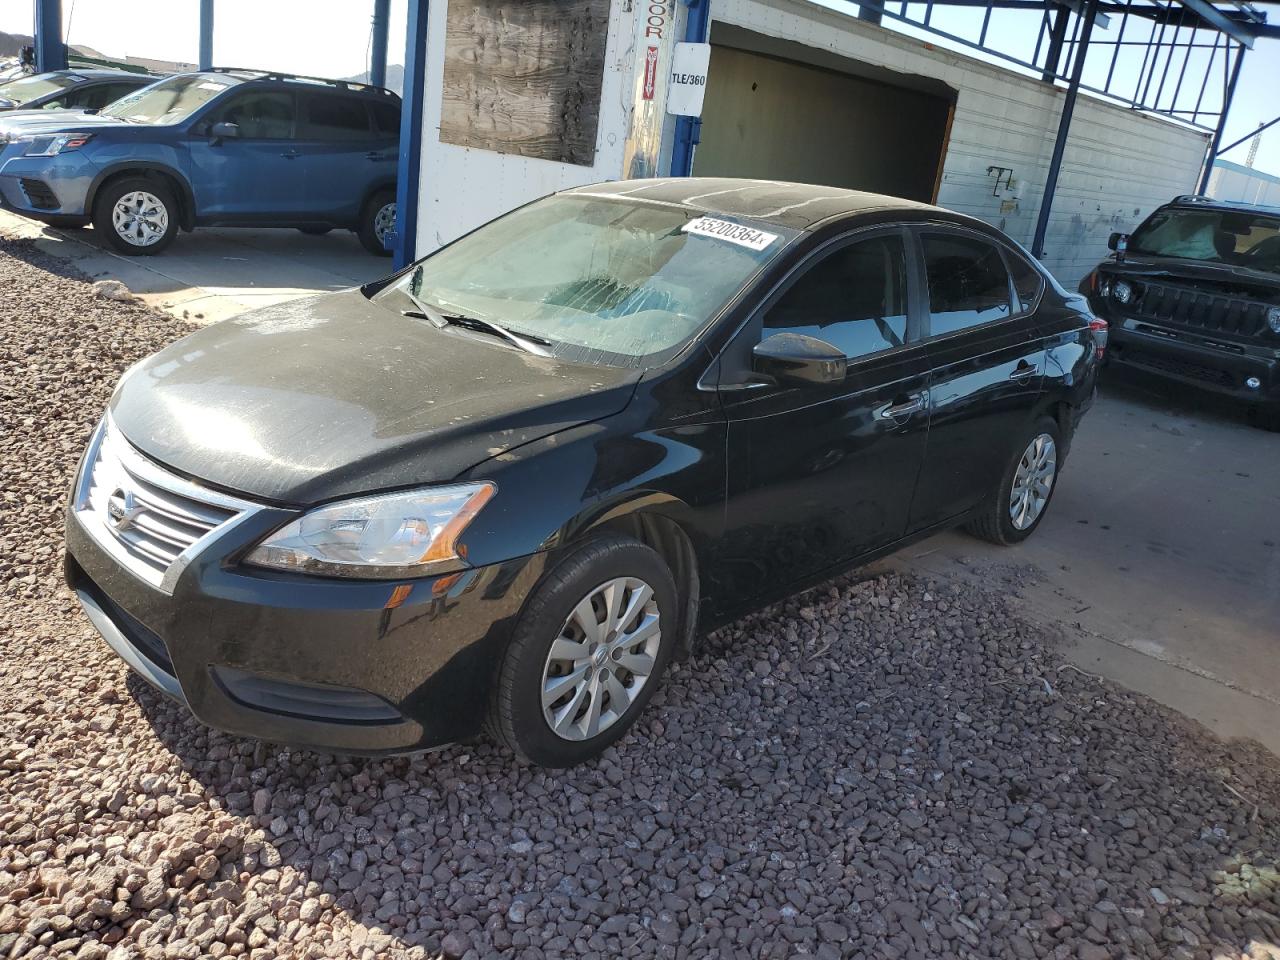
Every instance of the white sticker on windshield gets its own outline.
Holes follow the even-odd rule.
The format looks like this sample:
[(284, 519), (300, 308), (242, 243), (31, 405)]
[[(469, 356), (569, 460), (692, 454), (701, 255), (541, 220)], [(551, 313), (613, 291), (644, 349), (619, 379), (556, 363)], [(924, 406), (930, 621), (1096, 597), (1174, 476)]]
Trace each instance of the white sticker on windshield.
[(739, 224), (711, 217), (702, 216), (687, 223), (682, 228), (683, 232), (725, 240), (756, 251), (762, 251), (778, 239), (778, 235), (758, 230)]

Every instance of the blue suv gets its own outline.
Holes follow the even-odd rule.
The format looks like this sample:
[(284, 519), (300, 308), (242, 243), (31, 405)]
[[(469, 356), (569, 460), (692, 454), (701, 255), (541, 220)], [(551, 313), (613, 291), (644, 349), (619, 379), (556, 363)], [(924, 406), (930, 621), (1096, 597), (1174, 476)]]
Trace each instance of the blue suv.
[(0, 195), (6, 205), (27, 216), (62, 225), (93, 224), (116, 250), (127, 255), (157, 254), (166, 248), (179, 231), (207, 225), (296, 228), (312, 235), (343, 227), (355, 231), (368, 251), (387, 254), (385, 240), (395, 225), (395, 187), (399, 142), (400, 100), (390, 91), (359, 84), (239, 70), (220, 70), (172, 76), (111, 104), (89, 123), (70, 119), (56, 130), (43, 128), (12, 140), (0, 153)]

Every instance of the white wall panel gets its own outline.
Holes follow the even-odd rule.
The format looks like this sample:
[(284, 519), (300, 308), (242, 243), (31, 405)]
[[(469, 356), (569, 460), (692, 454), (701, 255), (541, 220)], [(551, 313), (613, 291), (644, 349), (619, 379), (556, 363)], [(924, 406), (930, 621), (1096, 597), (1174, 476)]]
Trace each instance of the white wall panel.
[(631, 58), (635, 31), (631, 4), (614, 0), (610, 17), (594, 165), (582, 166), (441, 143), (439, 136), (441, 117), (447, 0), (433, 0), (429, 8), (417, 253), (421, 256), (498, 215), (545, 194), (573, 186), (621, 177), (624, 147), (630, 121)]
[[(899, 72), (940, 79), (959, 92), (938, 204), (987, 220), (1028, 246), (1031, 242), (1065, 92), (1039, 81), (887, 30), (802, 0), (712, 0), (713, 19)], [(1156, 206), (1179, 194), (1194, 191), (1207, 145), (1206, 135), (1082, 95), (1077, 105), (1049, 225), (1044, 263), (1069, 287), (1106, 255), (1106, 240), (1112, 230), (1128, 230)], [(986, 172), (989, 166), (1011, 168), (1017, 185), (1009, 196), (993, 196), (995, 178)]]

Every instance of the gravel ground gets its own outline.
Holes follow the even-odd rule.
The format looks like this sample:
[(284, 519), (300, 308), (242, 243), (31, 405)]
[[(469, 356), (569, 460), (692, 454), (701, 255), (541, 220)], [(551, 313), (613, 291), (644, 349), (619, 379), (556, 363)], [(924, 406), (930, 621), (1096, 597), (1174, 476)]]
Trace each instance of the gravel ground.
[(125, 671), (94, 634), (59, 581), (61, 502), (81, 446), (122, 369), (184, 331), (182, 323), (134, 306), (99, 300), (24, 243), (0, 240), (0, 395), (4, 510), (0, 544), (0, 957), (462, 957), (515, 956), (1115, 958), (1280, 957), (1280, 769), (1259, 747), (1218, 742), (1151, 702), (1063, 666), (1043, 633), (1014, 617), (1004, 599), (910, 578), (842, 579), (720, 631), (691, 663), (678, 665), (636, 730), (599, 762), (566, 773), (528, 769), (484, 742), (413, 759), (351, 761), (235, 739), (203, 728)]

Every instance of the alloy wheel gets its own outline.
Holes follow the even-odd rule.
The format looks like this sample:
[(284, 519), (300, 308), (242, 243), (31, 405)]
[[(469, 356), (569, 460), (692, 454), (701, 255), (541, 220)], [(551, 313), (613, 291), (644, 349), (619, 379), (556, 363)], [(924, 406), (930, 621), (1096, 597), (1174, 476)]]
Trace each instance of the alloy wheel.
[(1049, 434), (1041, 433), (1030, 442), (1020, 460), (1014, 476), (1010, 497), (1009, 508), (1010, 518), (1015, 530), (1026, 530), (1034, 524), (1045, 508), (1056, 476), (1056, 444)]
[(375, 215), (373, 224), (374, 234), (378, 241), (385, 246), (386, 235), (395, 228), (396, 214), (396, 202), (391, 202), (382, 206)]
[(133, 246), (144, 247), (153, 245), (163, 239), (169, 228), (169, 215), (165, 204), (155, 195), (145, 191), (132, 191), (122, 195), (115, 203), (112, 213), (113, 226), (120, 237)]
[(565, 740), (580, 741), (593, 738), (620, 720), (655, 671), (661, 640), (660, 616), (653, 587), (636, 577), (615, 578), (595, 588), (574, 607), (551, 646), (542, 674), (541, 697), (544, 719), (555, 734)]

